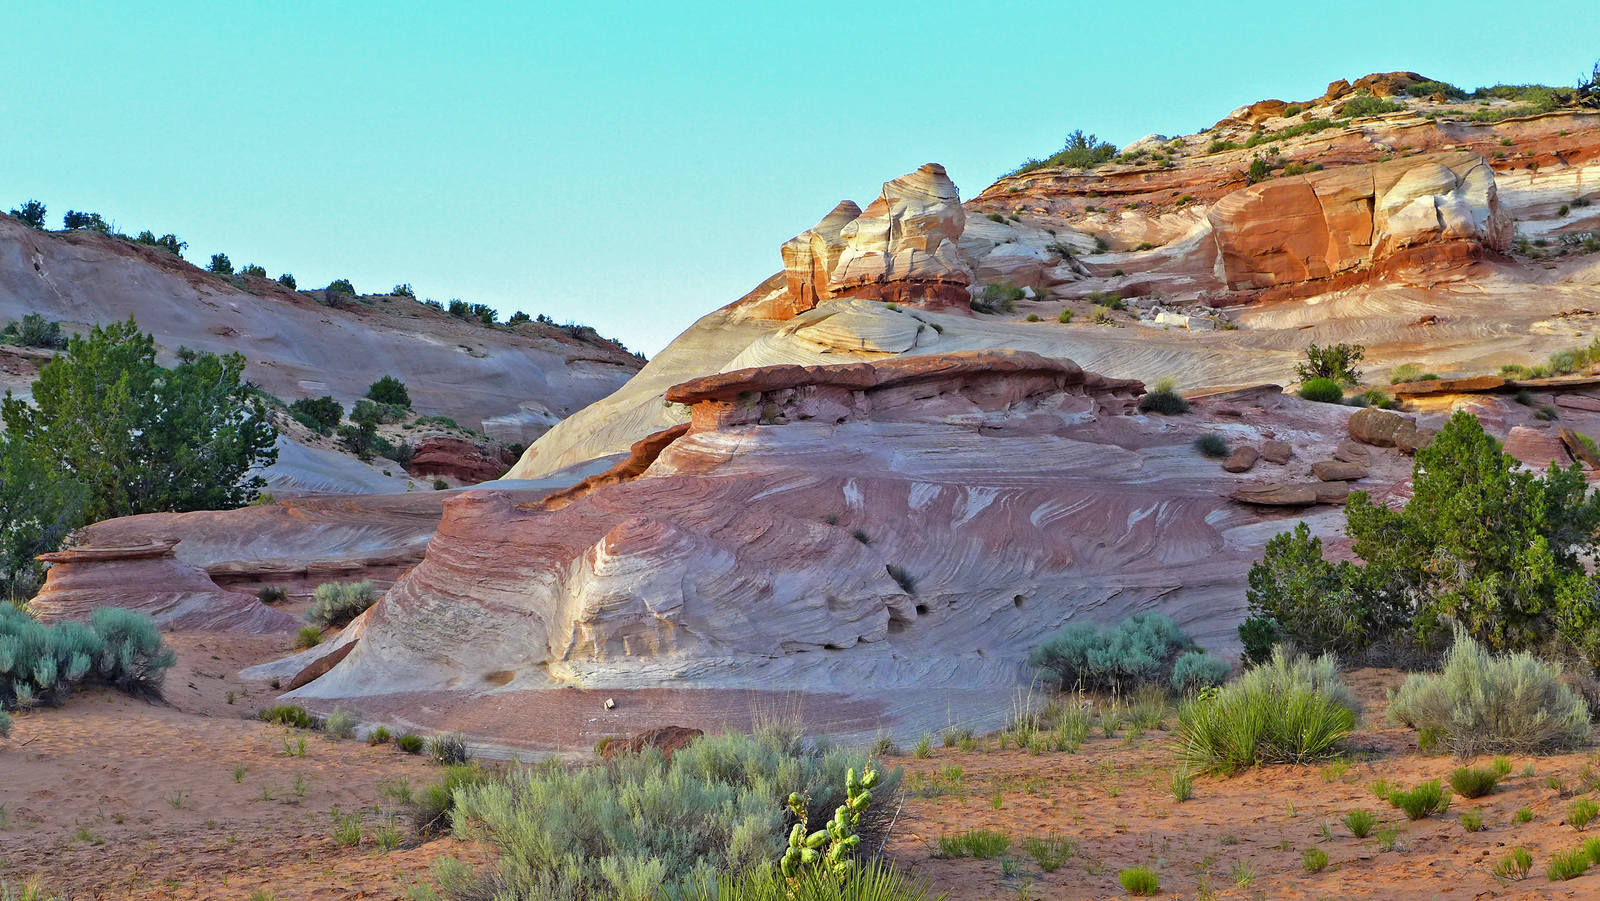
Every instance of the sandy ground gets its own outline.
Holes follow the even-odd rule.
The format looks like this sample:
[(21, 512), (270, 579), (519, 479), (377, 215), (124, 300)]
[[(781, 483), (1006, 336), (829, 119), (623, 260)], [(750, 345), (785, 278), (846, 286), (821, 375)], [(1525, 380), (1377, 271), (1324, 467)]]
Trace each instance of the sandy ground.
[[(1117, 873), (1126, 866), (1152, 866), (1167, 898), (1342, 899), (1600, 898), (1600, 869), (1570, 882), (1549, 883), (1543, 873), (1550, 856), (1600, 834), (1600, 820), (1581, 832), (1562, 822), (1573, 802), (1599, 783), (1591, 753), (1513, 759), (1514, 774), (1485, 799), (1455, 799), (1448, 814), (1412, 822), (1373, 795), (1370, 784), (1380, 779), (1408, 787), (1429, 778), (1447, 778), (1456, 762), (1415, 752), (1412, 732), (1383, 727), (1383, 690), (1402, 678), (1394, 671), (1361, 670), (1350, 677), (1369, 708), (1346, 765), (1269, 767), (1228, 778), (1199, 776), (1190, 801), (1174, 800), (1172, 718), (1162, 728), (1105, 737), (1097, 729), (1077, 753), (1001, 750), (991, 737), (973, 751), (935, 746), (930, 757), (901, 756), (909, 790), (887, 847), (892, 856), (956, 900), (1125, 898)], [(412, 834), (396, 791), (403, 784), (418, 790), (438, 778), (438, 768), (419, 756), (264, 724), (245, 717), (274, 696), (268, 686), (243, 682), (235, 675), (244, 665), (282, 653), (288, 639), (177, 633), (180, 662), (168, 678), (167, 704), (153, 704), (104, 691), (81, 692), (63, 707), (21, 714), (0, 750), (0, 880), (32, 880), (77, 899), (404, 899), (435, 859), (448, 854), (485, 866), (489, 853), (451, 838), (420, 844)], [(939, 837), (974, 828), (998, 830), (1012, 841), (1007, 852), (988, 860), (939, 857)], [(1391, 851), (1374, 836), (1356, 840), (1341, 821), (1354, 808), (1369, 809), (1400, 831)], [(1524, 880), (1501, 884), (1489, 872), (1496, 861), (1518, 844), (1533, 852), (1533, 872)], [(1058, 869), (1046, 873), (1024, 847), (1029, 838), (1070, 840), (1074, 852)], [(332, 838), (335, 809), (364, 819), (360, 846), (340, 848)], [(393, 821), (401, 832), (399, 848), (379, 850), (373, 831)], [(1311, 847), (1327, 852), (1330, 865), (1320, 873), (1306, 873), (1303, 854)], [(1486, 828), (1468, 834), (1457, 819), (1467, 809), (1480, 809)], [(1525, 806), (1533, 819), (1516, 825), (1512, 814)]]
[[(1131, 738), (1126, 727), (1113, 739), (1094, 731), (1078, 753), (1003, 751), (990, 739), (977, 752), (938, 747), (928, 759), (902, 758), (909, 784), (922, 781), (924, 798), (909, 793), (888, 850), (954, 899), (1078, 899), (1127, 898), (1117, 879), (1123, 867), (1149, 866), (1159, 873), (1162, 898), (1347, 899), (1600, 898), (1600, 870), (1567, 882), (1551, 883), (1543, 873), (1551, 853), (1571, 850), (1600, 832), (1600, 820), (1579, 832), (1562, 821), (1593, 775), (1589, 752), (1543, 757), (1512, 757), (1514, 772), (1493, 794), (1477, 799), (1454, 798), (1448, 813), (1413, 822), (1373, 794), (1370, 784), (1381, 779), (1404, 789), (1431, 778), (1447, 780), (1458, 761), (1416, 753), (1412, 731), (1383, 727), (1383, 690), (1404, 678), (1398, 672), (1362, 670), (1350, 678), (1368, 707), (1347, 766), (1272, 766), (1229, 777), (1198, 776), (1191, 800), (1177, 803), (1172, 792), (1174, 722)], [(1001, 831), (1012, 840), (1008, 852), (989, 860), (939, 858), (939, 838), (973, 828)], [(1400, 830), (1392, 850), (1382, 850), (1376, 835), (1357, 840), (1341, 820), (1355, 808), (1365, 808)], [(1045, 873), (1024, 847), (1029, 838), (1065, 837), (1076, 845), (1075, 853), (1056, 871)], [(1501, 884), (1490, 870), (1515, 845), (1532, 853), (1533, 871), (1524, 879)], [(1330, 865), (1319, 873), (1307, 873), (1303, 855), (1312, 847), (1326, 852)], [(1458, 820), (1461, 811), (1481, 810), (1483, 831), (1468, 833)], [(1512, 815), (1524, 806), (1532, 811), (1531, 822), (1515, 825)]]
[[(431, 860), (447, 853), (479, 862), (483, 855), (450, 839), (417, 847), (395, 792), (406, 783), (418, 791), (438, 778), (438, 768), (423, 758), (356, 740), (339, 741), (243, 718), (274, 697), (268, 686), (243, 683), (235, 675), (243, 665), (285, 652), (287, 639), (177, 633), (167, 637), (180, 651), (179, 663), (168, 675), (165, 706), (101, 690), (78, 693), (63, 707), (16, 715), (10, 740), (0, 742), (0, 878), (14, 883), (31, 879), (75, 899), (247, 899), (253, 896), (279, 899), (403, 899), (409, 885), (425, 877)], [(332, 811), (361, 814), (365, 825), (359, 847), (338, 847), (333, 838)], [(393, 819), (402, 833), (402, 846), (386, 853), (377, 850), (372, 832)]]

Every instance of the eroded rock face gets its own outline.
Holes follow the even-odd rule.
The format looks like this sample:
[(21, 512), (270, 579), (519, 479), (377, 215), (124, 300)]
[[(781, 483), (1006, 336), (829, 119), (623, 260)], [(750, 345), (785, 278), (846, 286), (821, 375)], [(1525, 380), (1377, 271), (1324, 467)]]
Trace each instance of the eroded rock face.
[(407, 472), (418, 477), (448, 476), (462, 482), (470, 484), (493, 480), (504, 474), (514, 460), (503, 459), (495, 448), (484, 446), (466, 439), (440, 436), (427, 438), (418, 444), (411, 459), (405, 466)]
[(1226, 283), (1230, 289), (1260, 289), (1324, 278), (1382, 261), (1406, 248), (1462, 242), (1502, 250), (1510, 244), (1511, 222), (1499, 204), (1492, 170), (1482, 158), (1472, 153), (1441, 153), (1277, 178), (1232, 193), (1215, 203), (1208, 214), (1215, 233)]
[(782, 248), (787, 292), (775, 309), (780, 319), (814, 308), (824, 299), (848, 296), (887, 301), (965, 304), (972, 271), (957, 246), (966, 222), (957, 189), (941, 165), (931, 163), (885, 184), (880, 197), (863, 211), (850, 201), (842, 202), (816, 226), (785, 243)]
[[(444, 711), (490, 704), (505, 718), (566, 685), (613, 693), (656, 690), (675, 696), (776, 686), (808, 694), (836, 693), (884, 707), (890, 731), (946, 717), (990, 717), (994, 686), (1017, 684), (1028, 648), (1069, 619), (1116, 620), (1140, 609), (1162, 609), (1214, 648), (1231, 645), (1249, 559), (1275, 530), (1218, 489), (1237, 480), (1189, 447), (1201, 430), (1223, 428), (1243, 442), (1261, 441), (1264, 423), (1330, 434), (1341, 430), (1348, 410), (1266, 393), (1236, 407), (1221, 427), (1204, 402), (1180, 422), (1135, 413), (1138, 383), (1102, 378), (1065, 360), (1018, 352), (965, 352), (825, 366), (768, 366), (707, 376), (672, 387), (667, 396), (691, 410), (688, 427), (637, 446), (625, 464), (579, 491), (531, 503), (490, 487), (453, 496), (428, 555), (365, 616), (361, 642), (330, 672), (292, 694), (303, 702), (384, 711), (395, 691)], [(1401, 477), (1406, 463), (1393, 453), (1381, 476)]]

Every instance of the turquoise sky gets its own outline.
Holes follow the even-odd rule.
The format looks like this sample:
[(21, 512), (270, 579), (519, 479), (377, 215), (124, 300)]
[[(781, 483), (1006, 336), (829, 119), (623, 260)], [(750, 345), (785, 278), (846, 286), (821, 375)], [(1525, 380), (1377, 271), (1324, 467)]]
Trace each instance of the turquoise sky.
[(303, 288), (346, 276), (364, 293), (410, 281), (422, 297), (458, 298), (588, 323), (652, 355), (696, 317), (737, 297), (779, 267), (778, 246), (845, 198), (869, 202), (882, 182), (930, 160), (944, 163), (967, 197), (1027, 157), (1049, 154), (1075, 126), (1121, 144), (1151, 132), (1194, 132), (1253, 99), (1316, 97), (1332, 79), (1405, 68), (1469, 87), (1502, 81), (1571, 84), (1600, 56), (1600, 21), (1591, 3), (1362, 3), (1323, 4), (1159, 2), (1086, 4), (985, 2), (716, 4), (532, 3), (169, 3), (8, 3), (0, 68), (0, 205), (46, 201), (55, 227), (66, 208), (99, 211), (124, 231), (176, 231), (199, 262), (215, 251), (297, 276)]

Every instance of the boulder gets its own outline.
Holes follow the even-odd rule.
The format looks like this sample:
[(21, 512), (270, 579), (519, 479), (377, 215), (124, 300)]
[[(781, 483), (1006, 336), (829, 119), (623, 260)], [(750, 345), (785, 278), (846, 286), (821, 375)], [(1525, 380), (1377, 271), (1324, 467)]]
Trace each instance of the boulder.
[(1309, 506), (1317, 503), (1319, 495), (1316, 484), (1304, 483), (1296, 484), (1271, 484), (1243, 487), (1235, 490), (1229, 496), (1233, 499), (1247, 504), (1259, 506)]
[(1276, 439), (1264, 441), (1260, 453), (1261, 457), (1268, 462), (1280, 465), (1285, 464), (1293, 457), (1293, 448), (1288, 442)]
[(1243, 445), (1234, 451), (1222, 464), (1222, 468), (1226, 471), (1234, 473), (1242, 473), (1252, 469), (1260, 456), (1257, 449), (1250, 445)]
[(1580, 460), (1590, 469), (1600, 469), (1600, 454), (1596, 450), (1592, 439), (1586, 441), (1582, 435), (1569, 428), (1563, 427), (1559, 431), (1559, 437), (1561, 442), (1573, 458)]
[(1333, 453), (1333, 459), (1347, 463), (1366, 464), (1370, 458), (1370, 452), (1366, 446), (1348, 439), (1340, 442)]
[(1358, 480), (1364, 478), (1369, 474), (1367, 468), (1362, 464), (1333, 460), (1315, 462), (1312, 467), (1313, 474), (1320, 480), (1325, 482)]
[(462, 482), (471, 484), (498, 479), (516, 460), (505, 458), (500, 450), (491, 444), (480, 444), (466, 439), (446, 436), (434, 436), (422, 440), (417, 446), (410, 461), (405, 464), (406, 472), (418, 477), (448, 476)]
[(613, 739), (604, 741), (599, 748), (599, 753), (602, 758), (609, 760), (620, 754), (636, 754), (650, 747), (660, 749), (669, 761), (674, 752), (688, 745), (705, 734), (702, 729), (673, 725), (650, 729), (626, 739)]
[(1393, 412), (1374, 407), (1359, 410), (1351, 416), (1347, 426), (1350, 437), (1356, 441), (1378, 447), (1394, 447), (1409, 455), (1428, 443), (1434, 435), (1433, 430), (1419, 429), (1413, 420)]

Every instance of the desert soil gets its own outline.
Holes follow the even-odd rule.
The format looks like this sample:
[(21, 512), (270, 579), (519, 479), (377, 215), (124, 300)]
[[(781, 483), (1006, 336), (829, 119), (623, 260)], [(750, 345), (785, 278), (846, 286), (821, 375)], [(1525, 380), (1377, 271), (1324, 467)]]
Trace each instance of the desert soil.
[[(1173, 719), (1160, 728), (1105, 737), (1097, 729), (1076, 753), (1002, 750), (992, 737), (965, 751), (934, 744), (929, 758), (897, 757), (910, 787), (895, 822), (888, 852), (953, 899), (1080, 899), (1128, 897), (1117, 882), (1121, 868), (1143, 865), (1159, 871), (1163, 898), (1600, 898), (1600, 871), (1558, 884), (1543, 876), (1548, 857), (1600, 834), (1600, 821), (1580, 832), (1562, 822), (1573, 801), (1600, 785), (1590, 753), (1513, 758), (1514, 772), (1491, 796), (1455, 800), (1447, 814), (1412, 822), (1371, 793), (1376, 779), (1403, 786), (1449, 775), (1457, 762), (1416, 752), (1411, 731), (1383, 726), (1383, 691), (1403, 678), (1395, 671), (1361, 670), (1350, 675), (1368, 710), (1345, 766), (1276, 766), (1229, 777), (1199, 776), (1190, 801), (1173, 798)], [(486, 850), (452, 839), (417, 842), (396, 793), (403, 784), (417, 791), (438, 778), (438, 768), (423, 758), (356, 740), (339, 741), (246, 718), (274, 696), (269, 686), (240, 681), (240, 668), (288, 651), (286, 639), (182, 633), (169, 636), (180, 655), (161, 705), (98, 690), (75, 695), (64, 707), (19, 714), (10, 739), (0, 743), (0, 880), (32, 881), (76, 899), (405, 899), (438, 857), (449, 855), (483, 866), (492, 859)], [(1012, 840), (1008, 852), (989, 860), (941, 858), (938, 839), (971, 828), (999, 830)], [(1374, 836), (1356, 840), (1341, 821), (1354, 808), (1367, 808), (1400, 831), (1391, 851)], [(1046, 873), (1025, 849), (1027, 838), (1067, 838), (1075, 850), (1059, 868)], [(1532, 851), (1534, 871), (1522, 881), (1500, 883), (1489, 872), (1496, 861), (1519, 844)], [(365, 825), (359, 846), (343, 848), (332, 839), (334, 811), (360, 814)], [(373, 832), (391, 822), (401, 830), (400, 847), (382, 851)], [(1302, 857), (1313, 846), (1328, 854), (1329, 867), (1308, 875)], [(1472, 807), (1482, 811), (1484, 830), (1469, 834), (1457, 817)], [(1525, 806), (1533, 819), (1516, 825), (1512, 814)]]

